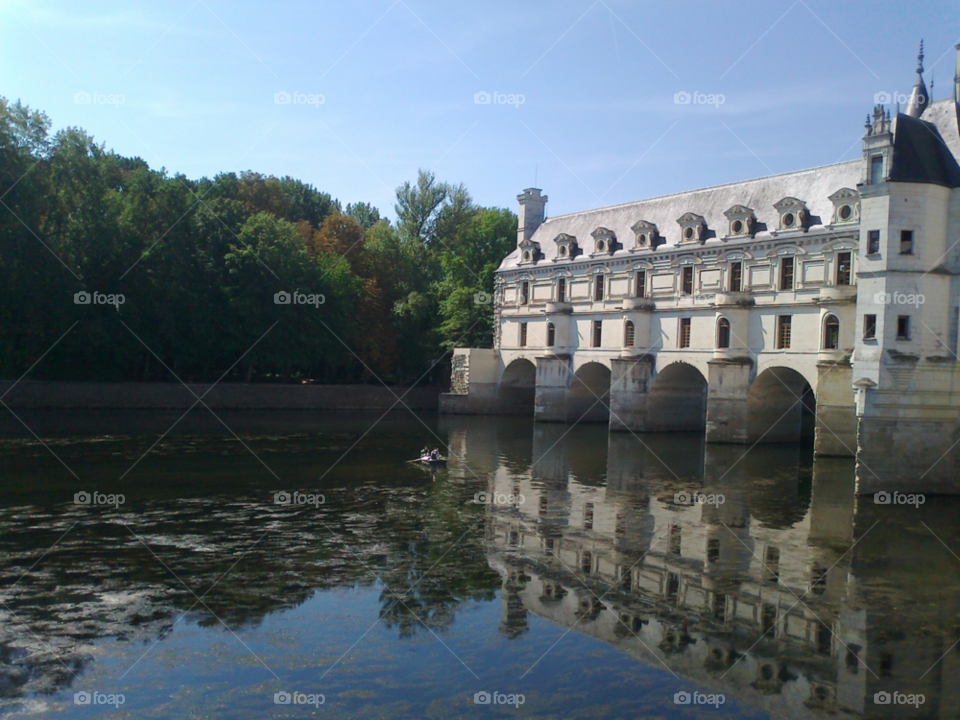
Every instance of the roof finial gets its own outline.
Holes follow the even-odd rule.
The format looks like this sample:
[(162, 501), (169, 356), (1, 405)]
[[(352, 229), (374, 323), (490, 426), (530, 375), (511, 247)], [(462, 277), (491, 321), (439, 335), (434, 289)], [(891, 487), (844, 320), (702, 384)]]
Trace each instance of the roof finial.
[(916, 118), (921, 116), (929, 103), (929, 97), (922, 77), (924, 53), (923, 52), (923, 42), (921, 38), (918, 56), (917, 77), (909, 99), (906, 110), (906, 115)]

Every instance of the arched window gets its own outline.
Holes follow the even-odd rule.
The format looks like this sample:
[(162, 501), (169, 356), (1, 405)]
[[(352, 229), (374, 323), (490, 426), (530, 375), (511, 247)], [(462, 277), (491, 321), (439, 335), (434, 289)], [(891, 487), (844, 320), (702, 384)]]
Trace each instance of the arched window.
[(840, 328), (838, 318), (831, 314), (824, 317), (823, 334), (823, 348), (828, 350), (839, 349), (839, 332)]
[(555, 327), (553, 323), (547, 323), (547, 338), (546, 343), (547, 347), (553, 347), (555, 344)]
[(717, 348), (730, 348), (730, 323), (728, 319), (724, 318), (719, 318), (717, 325)]
[(635, 341), (635, 327), (632, 321), (627, 320), (625, 323), (624, 336), (624, 347), (630, 348), (634, 347)]

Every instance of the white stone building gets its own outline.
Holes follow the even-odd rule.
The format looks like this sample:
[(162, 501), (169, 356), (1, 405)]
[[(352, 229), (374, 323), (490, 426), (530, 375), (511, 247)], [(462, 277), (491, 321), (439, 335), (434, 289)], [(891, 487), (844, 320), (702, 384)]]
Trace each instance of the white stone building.
[(922, 45), (917, 77), (906, 111), (876, 107), (866, 122), (862, 157), (858, 160), (549, 218), (545, 216), (546, 196), (533, 187), (519, 195), (518, 247), (503, 260), (496, 277), (494, 348), (454, 351), (452, 392), (441, 398), (444, 413), (533, 413), (539, 422), (609, 422), (610, 430), (638, 432), (705, 430), (707, 442), (757, 443), (799, 440), (805, 416), (816, 420), (815, 448), (820, 455), (857, 455), (859, 492), (921, 489), (926, 492), (959, 492), (960, 384), (957, 362), (960, 303), (960, 45), (952, 99), (931, 102), (922, 78)]

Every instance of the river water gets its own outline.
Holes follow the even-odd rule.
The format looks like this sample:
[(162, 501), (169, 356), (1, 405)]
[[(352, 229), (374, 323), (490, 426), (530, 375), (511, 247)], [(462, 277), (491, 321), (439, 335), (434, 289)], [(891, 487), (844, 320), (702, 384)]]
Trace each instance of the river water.
[[(223, 413), (193, 411), (164, 436), (178, 414), (21, 414), (0, 423), (0, 717), (71, 718), (424, 718), (959, 717), (960, 701), (960, 500), (933, 496), (893, 505), (855, 496), (854, 461), (817, 457), (804, 446), (706, 446), (699, 436), (608, 434), (603, 426), (536, 425), (528, 419), (256, 413)], [(409, 462), (423, 445), (449, 447), (450, 464), (434, 471)]]

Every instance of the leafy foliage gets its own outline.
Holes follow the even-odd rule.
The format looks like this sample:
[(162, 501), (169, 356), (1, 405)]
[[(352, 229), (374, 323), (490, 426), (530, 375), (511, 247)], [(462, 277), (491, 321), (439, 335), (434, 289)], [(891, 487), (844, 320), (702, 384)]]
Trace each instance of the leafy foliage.
[[(249, 171), (193, 180), (151, 168), (142, 159), (118, 156), (75, 127), (51, 135), (48, 117), (0, 97), (0, 377), (18, 378), (43, 356), (29, 376), (34, 379), (103, 380), (212, 380), (330, 382), (442, 382), (448, 373), (445, 351), (456, 346), (489, 346), (492, 340), (492, 305), (474, 301), (493, 292), (494, 269), (512, 248), (517, 218), (507, 210), (477, 207), (463, 186), (439, 182), (426, 171), (397, 188), (396, 225), (381, 217), (378, 209), (363, 201), (342, 207), (331, 195), (290, 177), (276, 178)], [(123, 294), (124, 304), (75, 304), (75, 293)], [(323, 304), (276, 304), (274, 296), (281, 291), (324, 297)]]

